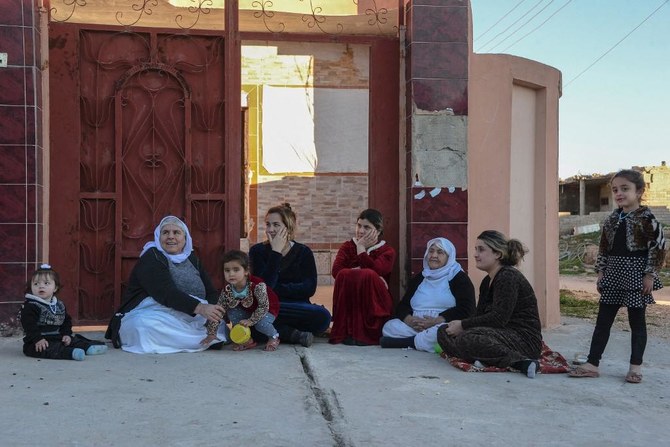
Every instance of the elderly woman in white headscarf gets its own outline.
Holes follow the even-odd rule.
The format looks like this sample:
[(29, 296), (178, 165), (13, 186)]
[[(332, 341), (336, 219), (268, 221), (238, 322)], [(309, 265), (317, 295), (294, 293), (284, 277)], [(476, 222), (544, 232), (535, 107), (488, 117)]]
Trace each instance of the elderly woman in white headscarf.
[(433, 353), (437, 340), (437, 328), (452, 320), (459, 320), (473, 315), (475, 311), (475, 295), (473, 283), (456, 260), (456, 251), (454, 246), (447, 238), (436, 238), (429, 241), (423, 260), (423, 271), (411, 279), (404, 296), (397, 306), (394, 318), (384, 325), (380, 342), (381, 348), (405, 348), (409, 347)]
[[(166, 216), (154, 230), (154, 240), (146, 243), (132, 272), (122, 302), (120, 313), (124, 313), (118, 334), (122, 350), (135, 353), (157, 353), (194, 352), (206, 349), (200, 342), (206, 335), (206, 320), (220, 322), (225, 310), (216, 304), (218, 293), (198, 258), (192, 253), (193, 245), (190, 233), (184, 222), (173, 216)], [(218, 341), (227, 341), (226, 324), (219, 326)]]

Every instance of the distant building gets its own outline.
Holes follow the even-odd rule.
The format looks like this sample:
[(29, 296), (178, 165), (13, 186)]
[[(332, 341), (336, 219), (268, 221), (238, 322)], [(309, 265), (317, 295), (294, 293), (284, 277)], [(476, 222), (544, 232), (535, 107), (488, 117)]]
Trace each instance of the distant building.
[(645, 205), (652, 207), (660, 206), (670, 208), (670, 167), (667, 166), (665, 161), (661, 161), (661, 166), (648, 167), (642, 168), (646, 184), (646, 192), (643, 198)]
[[(606, 174), (579, 175), (570, 177), (559, 182), (559, 213), (583, 216), (594, 212), (609, 211), (614, 209), (609, 183), (614, 172)], [(670, 207), (670, 169), (663, 160), (660, 166), (653, 166), (643, 167), (635, 166), (630, 168), (642, 172), (646, 183), (646, 189), (643, 199), (644, 204), (651, 207)]]

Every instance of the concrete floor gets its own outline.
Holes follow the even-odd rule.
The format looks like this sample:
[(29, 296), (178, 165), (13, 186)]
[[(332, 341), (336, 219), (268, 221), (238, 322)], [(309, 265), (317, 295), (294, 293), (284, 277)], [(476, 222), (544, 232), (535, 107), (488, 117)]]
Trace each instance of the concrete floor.
[[(103, 355), (89, 356), (82, 362), (32, 359), (21, 354), (21, 337), (0, 337), (0, 446), (249, 446), (471, 446), (650, 446), (663, 445), (670, 436), (670, 345), (667, 339), (650, 337), (643, 367), (644, 381), (640, 384), (624, 383), (630, 346), (630, 333), (614, 329), (601, 365), (600, 379), (572, 379), (563, 374), (540, 375), (532, 380), (519, 373), (467, 373), (455, 368), (435, 354), (411, 350), (331, 345), (321, 338), (310, 348), (282, 344), (275, 353), (258, 349), (234, 353), (229, 345), (220, 351), (163, 355), (136, 355), (113, 349)], [(544, 332), (545, 343), (568, 358), (587, 350), (594, 323), (565, 317), (561, 326)], [(103, 333), (86, 333), (90, 338), (101, 338)]]

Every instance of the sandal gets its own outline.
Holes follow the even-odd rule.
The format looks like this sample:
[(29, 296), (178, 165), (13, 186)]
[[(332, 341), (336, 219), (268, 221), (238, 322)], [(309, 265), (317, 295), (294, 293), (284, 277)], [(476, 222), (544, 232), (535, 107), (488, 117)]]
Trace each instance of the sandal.
[(280, 343), (279, 337), (275, 337), (277, 338), (270, 338), (267, 343), (264, 349), (266, 351), (276, 351)]
[(629, 383), (635, 383), (633, 384), (641, 383), (643, 376), (640, 372), (629, 371), (625, 377), (625, 381)]
[(328, 328), (324, 331), (319, 333), (315, 333), (314, 336), (316, 338), (323, 338), (327, 339), (330, 338), (331, 330), (332, 329)]
[(568, 373), (568, 377), (581, 378), (599, 378), (599, 372), (585, 368), (581, 366), (577, 366)]
[(233, 348), (231, 349), (234, 351), (242, 351), (255, 348), (257, 344), (252, 338), (245, 343), (243, 344), (234, 344)]

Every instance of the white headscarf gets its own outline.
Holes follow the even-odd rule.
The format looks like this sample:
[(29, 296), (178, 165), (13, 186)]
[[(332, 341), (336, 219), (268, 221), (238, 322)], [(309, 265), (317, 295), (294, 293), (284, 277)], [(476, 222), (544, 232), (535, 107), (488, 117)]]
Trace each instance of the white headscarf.
[[(439, 237), (429, 240), (423, 260), (423, 273), (424, 278), (434, 280), (442, 279), (446, 278), (446, 281), (450, 281), (458, 272), (462, 271), (462, 267), (456, 260), (456, 250), (454, 245), (448, 239)], [(444, 266), (437, 269), (429, 269), (428, 260), (430, 247), (435, 244), (447, 253), (448, 257), (447, 263)]]
[[(449, 282), (463, 269), (456, 260), (456, 251), (454, 246), (447, 238), (436, 238), (431, 240), (427, 244), (427, 248), (423, 260), (423, 269), (422, 274), (424, 279), (420, 284), (414, 294), (410, 302), (411, 307), (415, 312), (430, 311), (434, 311), (441, 312), (449, 308), (456, 306), (456, 300), (450, 289)], [(436, 245), (445, 251), (448, 256), (447, 263), (443, 266), (437, 269), (431, 269), (428, 265), (429, 250), (432, 245)]]
[[(193, 250), (193, 245), (190, 233), (185, 223), (175, 216), (165, 216), (154, 230), (154, 240), (146, 243), (143, 248), (140, 257), (150, 249), (155, 248), (168, 258), (173, 264), (178, 264), (186, 260), (190, 255)], [(160, 241), (160, 235), (163, 227), (168, 224), (172, 224), (178, 226), (184, 231), (185, 237), (185, 244), (181, 253), (177, 254), (168, 254), (162, 247)]]

